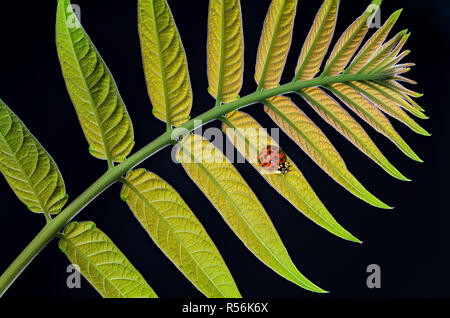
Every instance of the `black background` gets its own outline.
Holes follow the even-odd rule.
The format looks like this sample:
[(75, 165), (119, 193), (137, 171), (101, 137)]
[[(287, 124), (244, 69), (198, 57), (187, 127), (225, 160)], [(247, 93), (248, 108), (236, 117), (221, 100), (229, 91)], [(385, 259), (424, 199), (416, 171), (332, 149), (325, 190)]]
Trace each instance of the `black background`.
[[(395, 9), (405, 8), (392, 34), (406, 27), (413, 33), (406, 47), (413, 50), (408, 59), (418, 64), (408, 76), (420, 82), (416, 89), (426, 94), (419, 101), (431, 118), (420, 123), (432, 133), (432, 137), (418, 136), (397, 122), (392, 121), (396, 128), (423, 160), (423, 164), (416, 163), (406, 157), (388, 140), (363, 124), (390, 161), (414, 182), (401, 182), (389, 176), (325, 123), (298, 98), (293, 98), (330, 138), (343, 157), (352, 173), (372, 192), (386, 203), (395, 207), (393, 211), (376, 209), (357, 199), (333, 181), (319, 168), (285, 135), (281, 135), (281, 145), (301, 169), (319, 196), (340, 224), (365, 243), (360, 245), (337, 238), (308, 220), (275, 192), (247, 163), (236, 166), (257, 194), (272, 219), (294, 262), (305, 275), (321, 287), (332, 292), (327, 295), (315, 295), (300, 288), (280, 277), (255, 258), (235, 236), (212, 206), (185, 174), (181, 166), (170, 162), (170, 148), (163, 150), (141, 165), (165, 178), (179, 192), (202, 222), (223, 256), (243, 296), (250, 297), (450, 297), (449, 211), (448, 207), (447, 162), (448, 135), (445, 123), (449, 115), (448, 46), (450, 9), (448, 1), (403, 1), (385, 0), (381, 10), (383, 22)], [(64, 177), (70, 199), (74, 199), (104, 172), (107, 163), (91, 157), (65, 87), (57, 57), (54, 36), (56, 1), (2, 1), (0, 5), (1, 54), (0, 67), (0, 96), (22, 120), (55, 159)], [(112, 72), (134, 124), (137, 150), (162, 133), (166, 125), (153, 117), (144, 79), (137, 28), (137, 1), (73, 1), (80, 5), (82, 23)], [(202, 297), (199, 293), (182, 275), (149, 238), (119, 197), (120, 185), (115, 184), (77, 215), (76, 220), (93, 220), (116, 244), (143, 275), (160, 297)], [(194, 95), (193, 117), (212, 107), (214, 100), (207, 94), (206, 59), (206, 31), (208, 0), (187, 1), (171, 0), (170, 4), (187, 53)], [(83, 279), (82, 289), (67, 289), (66, 284), (68, 260), (59, 250), (55, 239), (39, 254), (5, 294), (7, 298), (32, 297), (98, 297), (97, 292)], [(0, 273), (7, 267), (44, 224), (44, 216), (30, 213), (2, 180), (0, 184), (1, 209), (0, 228)], [(253, 78), (257, 47), (269, 0), (242, 0), (242, 11), (244, 23), (246, 72), (241, 97), (253, 92), (256, 86)], [(300, 49), (321, 1), (317, 0), (299, 2), (292, 46), (282, 83), (292, 78)], [(341, 5), (336, 34), (340, 35), (350, 23), (360, 15), (369, 1), (355, 1), (343, 0)], [(382, 289), (368, 289), (366, 285), (368, 264), (380, 264), (382, 273)], [(276, 127), (257, 104), (247, 109), (264, 127)]]

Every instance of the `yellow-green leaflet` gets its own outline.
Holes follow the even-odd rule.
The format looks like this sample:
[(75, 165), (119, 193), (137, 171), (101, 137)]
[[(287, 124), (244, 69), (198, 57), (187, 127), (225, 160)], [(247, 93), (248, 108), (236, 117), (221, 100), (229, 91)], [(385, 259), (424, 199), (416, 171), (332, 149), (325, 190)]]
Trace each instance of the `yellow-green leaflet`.
[(368, 30), (369, 18), (373, 13), (370, 5), (366, 10), (356, 21), (352, 23), (342, 35), (336, 44), (327, 61), (325, 69), (322, 75), (334, 76), (342, 72), (360, 45)]
[(176, 191), (166, 182), (154, 174), (143, 169), (129, 172), (122, 188), (121, 197), (125, 200), (136, 217), (154, 241), (189, 280), (202, 292), (209, 297), (216, 298), (220, 297), (229, 298), (241, 297), (232, 277), (219, 252), (201, 224), (190, 209)]
[(365, 66), (361, 68), (360, 73), (370, 73), (387, 58), (390, 53), (394, 48), (402, 39), (407, 33), (407, 30), (403, 30), (398, 33), (390, 40), (379, 48), (370, 59)]
[(410, 147), (395, 130), (390, 122), (382, 112), (372, 103), (362, 95), (354, 88), (348, 85), (340, 83), (329, 85), (328, 89), (354, 112), (376, 130), (388, 138), (403, 152), (412, 159), (420, 162), (421, 160)]
[(22, 202), (27, 205), (28, 209), (35, 213), (58, 214), (68, 199), (62, 177), (54, 161), (46, 151), (32, 135), (19, 119), (8, 107), (1, 99), (0, 101), (0, 172), (3, 174), (10, 186)]
[(269, 136), (264, 128), (254, 119), (248, 114), (241, 112), (232, 112), (224, 121), (223, 129), (226, 133), (229, 139), (240, 152), (260, 173), (262, 177), (295, 207), (307, 217), (323, 228), (344, 239), (356, 242), (360, 241), (339, 225), (331, 215), (310, 186), (299, 169), (290, 158), (287, 159), (290, 165), (289, 170), (286, 174), (279, 174), (269, 173), (259, 165), (258, 158), (260, 151), (270, 145), (279, 147), (279, 145)]
[(360, 91), (360, 92), (380, 108), (384, 112), (394, 118), (400, 121), (406, 125), (412, 130), (419, 134), (426, 136), (431, 135), (403, 111), (401, 107), (378, 91), (371, 83), (367, 82), (360, 83), (358, 82), (350, 82), (349, 85)]
[(134, 141), (132, 124), (115, 82), (110, 72), (88, 36), (78, 21), (71, 7), (69, 0), (59, 0), (58, 4), (56, 28), (56, 41), (58, 54), (67, 88), (75, 108), (83, 130), (90, 147), (90, 151), (93, 156), (102, 159), (119, 162), (123, 161), (133, 148)]
[(411, 34), (412, 33), (405, 33), (394, 49), (387, 55), (385, 59), (372, 69), (370, 73), (374, 73), (381, 70), (394, 66), (400, 62), (403, 58), (407, 56), (410, 52), (409, 50), (404, 51), (400, 53), (401, 50), (405, 44)]
[(344, 73), (351, 73), (349, 74), (357, 73), (365, 65), (375, 52), (382, 44), (388, 35), (393, 26), (397, 20), (402, 10), (398, 10), (392, 14), (384, 24), (383, 26), (376, 31), (360, 50)]
[(242, 85), (244, 61), (243, 58), (244, 52), (242, 22), (240, 4), (240, 0), (210, 0), (209, 8), (207, 49), (208, 67), (209, 92), (217, 101), (226, 103), (237, 99)]
[(139, 0), (138, 5), (138, 26), (141, 44), (143, 62), (148, 91), (153, 107), (153, 114), (159, 119), (167, 123), (168, 126), (176, 126), (180, 125), (188, 120), (192, 104), (192, 93), (186, 58), (184, 49), (176, 26), (166, 0)]
[(389, 209), (390, 207), (382, 202), (366, 190), (359, 182), (347, 169), (343, 160), (337, 151), (328, 139), (318, 127), (287, 97), (282, 96), (278, 96), (271, 99), (266, 103), (267, 107), (267, 111), (270, 116), (285, 133), (305, 151), (317, 165), (318, 165), (331, 177), (349, 191), (356, 196), (370, 204), (377, 207)]
[(304, 44), (297, 64), (295, 80), (299, 80), (301, 81), (313, 78), (319, 71), (320, 66), (324, 58), (329, 46), (334, 33), (334, 32), (339, 4), (339, 0), (325, 0), (325, 1), (318, 12)]
[(300, 94), (320, 116), (370, 158), (379, 165), (387, 172), (394, 177), (404, 181), (408, 180), (390, 163), (380, 151), (365, 131), (339, 104), (332, 98), (319, 88), (313, 87), (301, 91)]
[(253, 192), (233, 165), (218, 148), (208, 141), (197, 135), (187, 135), (178, 145), (177, 160), (181, 162), (186, 172), (216, 208), (230, 227), (243, 242), (259, 259), (276, 272), (290, 281), (306, 289), (316, 292), (325, 292), (316, 286), (300, 273), (292, 262), (268, 215)]
[(78, 267), (81, 273), (104, 298), (157, 298), (156, 294), (141, 275), (114, 244), (107, 235), (97, 228), (93, 222), (71, 222), (65, 229), (62, 235), (60, 236), (59, 247), (67, 256), (73, 265)]
[(294, 20), (296, 14), (297, 0), (273, 0), (271, 4), (265, 20), (264, 26), (259, 45), (256, 64), (255, 79), (260, 88), (269, 89), (277, 86), (280, 80), (284, 68), (291, 43)]
[(424, 96), (421, 94), (406, 88), (400, 84), (393, 80), (391, 80), (386, 82), (382, 81), (374, 81), (377, 83), (383, 86), (387, 89), (388, 92), (394, 92), (398, 94), (416, 108), (422, 112), (426, 111), (409, 96), (418, 97)]
[(392, 90), (384, 85), (373, 82), (371, 82), (373, 88), (380, 92), (382, 94), (387, 98), (388, 98), (392, 101), (400, 106), (412, 114), (421, 119), (428, 119), (428, 117), (424, 114), (417, 108), (411, 104), (406, 101), (400, 94)]

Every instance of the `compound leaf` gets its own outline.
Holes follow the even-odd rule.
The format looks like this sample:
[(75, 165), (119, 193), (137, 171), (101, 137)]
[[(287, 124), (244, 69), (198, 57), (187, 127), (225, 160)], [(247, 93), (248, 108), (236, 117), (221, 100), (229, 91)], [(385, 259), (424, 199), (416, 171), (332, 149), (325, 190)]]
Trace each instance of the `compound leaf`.
[(154, 174), (143, 169), (128, 172), (121, 194), (122, 199), (126, 201), (131, 210), (153, 240), (189, 280), (202, 292), (209, 297), (220, 297), (233, 298), (240, 297), (239, 292), (229, 271), (216, 247), (196, 217), (176, 191), (166, 182)]
[(185, 52), (179, 34), (166, 0), (139, 0), (138, 5), (138, 26), (141, 44), (143, 62), (148, 91), (153, 107), (153, 114), (159, 119), (167, 123), (168, 126), (177, 126), (189, 120), (189, 116), (192, 105), (192, 93)]
[(208, 68), (209, 92), (217, 101), (226, 103), (234, 100), (237, 98), (242, 85), (243, 71), (244, 63), (243, 58), (244, 52), (242, 22), (240, 4), (240, 0), (211, 0), (209, 6), (208, 31), (207, 51), (208, 63)]
[(67, 88), (75, 108), (86, 138), (90, 146), (90, 153), (96, 158), (119, 162), (123, 161), (131, 151), (134, 144), (133, 129), (132, 124), (113, 77), (96, 49), (77, 19), (71, 7), (69, 0), (59, 0), (57, 12), (56, 33), (56, 41), (59, 59)]
[(300, 273), (292, 262), (269, 217), (253, 192), (239, 173), (221, 151), (208, 141), (197, 135), (187, 135), (178, 145), (177, 160), (181, 162), (186, 172), (216, 208), (230, 227), (243, 242), (259, 259), (276, 272), (290, 281), (306, 289), (316, 292), (325, 292), (316, 286)]
[(294, 20), (296, 14), (297, 0), (273, 0), (266, 17), (259, 45), (256, 64), (255, 79), (260, 88), (269, 89), (277, 86), (279, 82), (285, 65), (288, 52), (291, 45), (292, 35)]
[(336, 181), (353, 194), (361, 199), (374, 206), (382, 208), (389, 209), (389, 207), (366, 190), (352, 174), (348, 171), (344, 162), (337, 151), (328, 139), (318, 127), (287, 97), (282, 96), (278, 96), (267, 101), (267, 111), (270, 116), (284, 132), (304, 150), (311, 158), (316, 163)]
[(68, 199), (62, 177), (54, 161), (46, 151), (39, 143), (20, 120), (8, 107), (1, 99), (0, 102), (0, 171), (4, 176), (10, 186), (18, 197), (32, 212), (50, 214), (58, 214)]
[(81, 273), (104, 298), (157, 298), (157, 296), (141, 275), (108, 237), (91, 222), (71, 222), (64, 230), (63, 234), (60, 236), (59, 247), (67, 256), (72, 263), (77, 266)]
[(285, 174), (279, 174), (269, 173), (260, 166), (258, 158), (261, 149), (265, 149), (268, 145), (280, 147), (269, 135), (264, 128), (254, 119), (248, 114), (241, 112), (233, 112), (224, 120), (223, 129), (229, 139), (239, 151), (252, 165), (271, 186), (275, 189), (295, 207), (307, 217), (323, 228), (344, 239), (356, 242), (361, 242), (338, 224), (317, 196), (304, 177), (300, 170), (292, 161), (288, 156), (287, 160), (290, 166), (289, 171)]

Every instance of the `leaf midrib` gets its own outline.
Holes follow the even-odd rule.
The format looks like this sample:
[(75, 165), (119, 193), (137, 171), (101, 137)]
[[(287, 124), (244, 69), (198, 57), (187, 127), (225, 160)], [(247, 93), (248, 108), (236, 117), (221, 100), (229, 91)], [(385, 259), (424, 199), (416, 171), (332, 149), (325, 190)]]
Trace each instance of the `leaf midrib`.
[(226, 43), (225, 34), (225, 0), (221, 0), (221, 16), (220, 14), (221, 21), (221, 28), (220, 33), (221, 31), (220, 55), (219, 60), (220, 58), (219, 67), (219, 72), (217, 92), (216, 101), (216, 105), (220, 105), (222, 101), (223, 85), (224, 74), (225, 58), (225, 41)]

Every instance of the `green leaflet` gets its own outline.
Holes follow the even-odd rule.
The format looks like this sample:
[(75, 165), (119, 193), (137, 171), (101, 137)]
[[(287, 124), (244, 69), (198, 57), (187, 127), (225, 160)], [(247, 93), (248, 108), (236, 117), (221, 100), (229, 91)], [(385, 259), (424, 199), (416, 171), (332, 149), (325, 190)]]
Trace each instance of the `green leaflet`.
[(374, 54), (365, 65), (361, 68), (360, 73), (371, 73), (388, 57), (390, 53), (403, 38), (407, 34), (407, 30), (403, 30), (398, 33), (390, 40), (381, 46), (377, 50)]
[(284, 96), (276, 96), (266, 103), (266, 108), (269, 115), (286, 134), (301, 147), (310, 158), (337, 182), (350, 192), (361, 199), (374, 206), (387, 209), (391, 208), (383, 203), (364, 188), (360, 183), (348, 170), (345, 163), (342, 159), (337, 151), (328, 139), (318, 127), (288, 98)]
[(356, 73), (362, 69), (380, 46), (381, 46), (384, 40), (385, 40), (393, 26), (401, 14), (402, 10), (397, 10), (389, 17), (382, 27), (378, 29), (364, 45), (360, 50), (352, 61), (350, 65), (344, 72), (344, 74), (349, 73)]
[(138, 26), (141, 43), (143, 61), (148, 91), (153, 107), (153, 114), (159, 119), (167, 123), (167, 127), (176, 126), (180, 125), (188, 120), (192, 104), (192, 94), (186, 58), (182, 43), (171, 13), (166, 0), (139, 0), (138, 5)]
[(299, 91), (299, 93), (318, 114), (333, 127), (365, 154), (391, 175), (396, 178), (405, 181), (410, 181), (400, 173), (386, 158), (377, 147), (366, 132), (336, 101), (319, 88), (314, 87)]
[(406, 114), (400, 106), (390, 99), (381, 93), (368, 81), (361, 82), (352, 82), (347, 84), (354, 88), (355, 88), (380, 108), (384, 112), (403, 123), (415, 132), (424, 136), (430, 136), (430, 134), (416, 122)]
[(216, 99), (218, 104), (222, 102), (226, 103), (237, 99), (242, 85), (244, 66), (244, 59), (243, 61), (244, 50), (241, 9), (239, 0), (210, 0), (208, 22), (208, 37), (207, 46), (208, 68), (209, 93)]
[(266, 16), (262, 33), (258, 49), (255, 71), (255, 79), (258, 84), (258, 88), (270, 89), (278, 85), (285, 65), (290, 46), (291, 46), (292, 34), (297, 5), (297, 0), (273, 0)]
[(68, 257), (72, 264), (77, 265), (81, 273), (104, 298), (157, 298), (157, 296), (141, 275), (107, 236), (103, 232), (96, 228), (94, 222), (71, 222), (65, 229), (62, 236), (60, 236), (59, 247)]
[(32, 135), (19, 119), (8, 107), (1, 99), (0, 102), (0, 170), (13, 190), (19, 198), (32, 212), (50, 214), (58, 214), (68, 199), (62, 177), (54, 161), (46, 151)]
[(228, 115), (224, 122), (223, 129), (229, 139), (234, 145), (265, 179), (273, 187), (295, 207), (307, 217), (323, 228), (344, 239), (360, 243), (360, 241), (339, 225), (319, 199), (304, 177), (299, 168), (288, 158), (290, 165), (288, 174), (272, 174), (268, 173), (259, 165), (258, 158), (261, 149), (263, 149), (268, 145), (280, 146), (268, 135), (263, 127), (254, 119), (249, 115), (245, 113), (236, 111)]
[(121, 197), (125, 200), (136, 217), (154, 241), (189, 280), (202, 292), (207, 296), (215, 298), (221, 297), (230, 298), (237, 298), (241, 297), (232, 277), (219, 252), (201, 224), (190, 209), (176, 191), (162, 179), (154, 174), (143, 169), (129, 172), (122, 188)]
[(380, 133), (384, 135), (389, 139), (404, 153), (413, 160), (421, 162), (421, 160), (410, 147), (395, 130), (384, 114), (372, 103), (355, 89), (347, 84), (337, 83), (326, 87), (347, 106), (361, 118), (365, 121), (372, 127)]
[(370, 83), (375, 90), (376, 90), (389, 99), (393, 102), (417, 117), (421, 119), (429, 119), (427, 118), (429, 117), (422, 113), (422, 111), (411, 104), (406, 100), (398, 93), (389, 88), (387, 85), (379, 84), (375, 82), (370, 82)]
[(90, 153), (96, 158), (119, 162), (123, 161), (131, 151), (134, 144), (132, 124), (113, 77), (85, 31), (76, 19), (69, 0), (58, 0), (56, 31), (56, 42), (58, 54), (67, 88), (75, 108), (86, 138), (90, 146)]
[(336, 23), (337, 15), (340, 0), (325, 0), (318, 12), (302, 48), (298, 61), (294, 81), (300, 80), (301, 81), (313, 78), (318, 72), (329, 46), (333, 36)]
[(326, 76), (324, 75), (333, 76), (338, 74), (343, 71), (354, 54), (359, 47), (368, 30), (369, 19), (373, 10), (372, 4), (365, 11), (354, 23), (352, 23), (342, 35), (336, 44), (328, 59), (324, 70), (321, 76)]
[(212, 203), (235, 233), (254, 254), (269, 267), (279, 274), (297, 285), (314, 292), (325, 292), (311, 282), (299, 272), (291, 260), (269, 217), (253, 192), (239, 173), (221, 151), (208, 141), (197, 135), (188, 135), (178, 144), (177, 160), (181, 162), (186, 172)]

